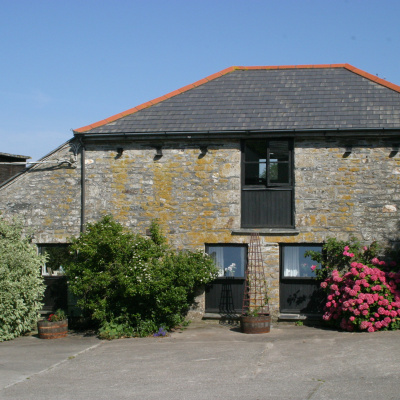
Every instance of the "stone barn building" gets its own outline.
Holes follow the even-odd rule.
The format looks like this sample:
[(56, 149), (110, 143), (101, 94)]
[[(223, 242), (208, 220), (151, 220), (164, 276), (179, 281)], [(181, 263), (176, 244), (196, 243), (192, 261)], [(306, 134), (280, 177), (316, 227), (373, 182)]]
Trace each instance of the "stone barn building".
[[(146, 234), (152, 219), (157, 218), (170, 243), (179, 248), (200, 249), (211, 254), (220, 269), (220, 276), (199, 298), (196, 310), (199, 316), (240, 313), (249, 240), (252, 232), (259, 232), (269, 289), (270, 307), (274, 317), (295, 318), (318, 313), (319, 307), (310, 260), (303, 256), (307, 249), (319, 249), (329, 236), (344, 239), (354, 236), (363, 242), (375, 240), (397, 241), (400, 201), (400, 87), (346, 64), (331, 65), (264, 67), (231, 67), (166, 95), (96, 123), (75, 130), (73, 138), (42, 159), (47, 163), (36, 165), (0, 187), (0, 210), (5, 216), (19, 214), (34, 233), (34, 240), (40, 251), (50, 251), (51, 261), (42, 270), (48, 280), (56, 281), (61, 275), (57, 261), (57, 253), (64, 251), (70, 237), (79, 235), (86, 223), (95, 221), (108, 214), (137, 233)], [(225, 268), (236, 264), (233, 278), (227, 279)]]

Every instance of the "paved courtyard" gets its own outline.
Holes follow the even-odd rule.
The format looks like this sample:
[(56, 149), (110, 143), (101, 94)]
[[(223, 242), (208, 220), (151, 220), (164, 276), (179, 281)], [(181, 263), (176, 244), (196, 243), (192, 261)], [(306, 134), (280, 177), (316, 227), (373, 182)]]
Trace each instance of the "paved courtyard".
[(124, 339), (112, 341), (102, 341), (93, 336), (71, 334), (65, 339), (43, 340), (33, 336), (22, 337), (12, 341), (0, 343), (0, 399), (22, 400), (27, 399), (173, 399), (282, 399), (286, 400), (319, 399), (364, 399), (400, 399), (400, 332), (360, 333), (339, 332), (313, 327), (275, 324), (269, 334), (249, 335), (241, 334), (237, 328), (214, 321), (202, 321), (191, 324), (187, 330), (175, 332), (164, 338)]

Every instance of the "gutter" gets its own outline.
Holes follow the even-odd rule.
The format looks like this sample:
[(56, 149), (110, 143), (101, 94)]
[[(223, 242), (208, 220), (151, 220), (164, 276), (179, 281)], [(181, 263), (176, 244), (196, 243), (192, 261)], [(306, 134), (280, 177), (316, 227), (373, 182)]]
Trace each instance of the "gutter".
[(349, 133), (353, 137), (358, 136), (365, 137), (374, 136), (391, 138), (391, 137), (400, 135), (400, 127), (387, 129), (383, 128), (377, 129), (373, 128), (335, 129), (299, 129), (277, 130), (245, 130), (223, 131), (173, 131), (151, 132), (125, 132), (103, 133), (82, 133), (74, 131), (75, 138), (85, 138), (85, 140), (113, 140), (117, 139), (124, 140), (141, 140), (180, 139), (184, 138), (189, 139), (242, 139), (252, 137), (338, 137), (349, 138)]
[(85, 154), (86, 153), (84, 144), (82, 138), (80, 139), (81, 149), (81, 214), (80, 231), (81, 233), (85, 232), (86, 209), (85, 205), (86, 201), (86, 178), (85, 163), (86, 159)]

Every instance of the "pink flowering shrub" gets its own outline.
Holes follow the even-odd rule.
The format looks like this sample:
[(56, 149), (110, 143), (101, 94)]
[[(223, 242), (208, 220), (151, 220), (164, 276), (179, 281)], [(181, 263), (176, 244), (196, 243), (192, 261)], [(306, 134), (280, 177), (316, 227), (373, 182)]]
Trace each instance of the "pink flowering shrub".
[(322, 254), (309, 254), (322, 266), (314, 271), (321, 281), (320, 287), (326, 292), (326, 300), (323, 318), (334, 326), (350, 331), (361, 331), (374, 332), (379, 330), (400, 329), (400, 272), (392, 270), (397, 267), (396, 261), (389, 263), (379, 259), (376, 255), (378, 248), (375, 243), (368, 247), (356, 247), (356, 242), (345, 244), (334, 239), (329, 239), (323, 249)]

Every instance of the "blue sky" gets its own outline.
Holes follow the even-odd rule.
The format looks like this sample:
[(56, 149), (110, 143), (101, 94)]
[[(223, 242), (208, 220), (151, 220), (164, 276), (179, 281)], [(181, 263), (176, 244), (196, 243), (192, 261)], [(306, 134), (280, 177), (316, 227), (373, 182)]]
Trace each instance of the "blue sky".
[(132, 0), (70, 0), (66, 1), (44, 0), (0, 0), (0, 75), (0, 152), (28, 155), (37, 160), (73, 136), (72, 130), (108, 117), (184, 86), (233, 65), (285, 65), (347, 63), (400, 86), (400, 1), (396, 0)]

